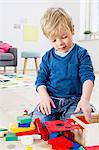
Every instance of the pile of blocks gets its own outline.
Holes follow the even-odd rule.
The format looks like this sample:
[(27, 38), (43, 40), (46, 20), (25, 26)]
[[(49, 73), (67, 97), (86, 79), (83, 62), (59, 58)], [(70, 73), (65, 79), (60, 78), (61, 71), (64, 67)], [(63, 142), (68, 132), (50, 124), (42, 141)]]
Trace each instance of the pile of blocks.
[(24, 116), (18, 116), (17, 119), (17, 123), (15, 123), (11, 125), (10, 124), (9, 130), (8, 134), (7, 132), (5, 139), (6, 137), (6, 141), (13, 141), (18, 140), (18, 136), (27, 135), (29, 135), (33, 133), (35, 129), (35, 126), (33, 122), (32, 123), (32, 118), (31, 117), (27, 115), (22, 115)]
[(43, 128), (39, 118), (35, 119), (34, 123), (33, 121), (32, 123), (32, 118), (28, 115), (24, 115), (22, 116), (18, 116), (17, 119), (17, 123), (15, 123), (11, 124), (9, 128), (9, 132), (6, 134), (5, 139), (7, 141), (14, 141), (21, 140), (22, 144), (26, 144), (25, 143), (24, 141), (28, 142), (28, 145), (30, 140), (32, 145), (34, 139), (44, 139), (42, 140), (47, 141), (48, 139), (48, 132), (46, 128)]
[(50, 121), (45, 122), (46, 127), (49, 133), (49, 135), (48, 144), (52, 145), (52, 149), (57, 150), (84, 150), (84, 148), (78, 143), (74, 141), (74, 134), (69, 130), (74, 129), (76, 129), (81, 128), (79, 126), (71, 124), (73, 123), (73, 120), (72, 119), (68, 119), (67, 121), (60, 120)]
[[(61, 150), (60, 146), (61, 147), (65, 150), (99, 150), (99, 136), (96, 137), (96, 135), (99, 135), (99, 113), (92, 113), (90, 122), (87, 122), (83, 114), (81, 114), (71, 115), (73, 116), (69, 119), (64, 121), (62, 120), (58, 120), (45, 122), (45, 124), (49, 133), (49, 139), (51, 138), (52, 139), (47, 142), (52, 145), (53, 149)], [(63, 135), (60, 136), (59, 131), (63, 132)], [(74, 132), (74, 137), (73, 135)], [(66, 146), (67, 144), (67, 148)], [(70, 132), (67, 132), (68, 131)]]
[[(34, 122), (32, 122), (32, 118), (27, 114), (23, 114), (25, 115), (19, 116), (17, 118), (17, 123), (15, 123), (10, 126), (5, 138), (6, 141), (14, 141), (21, 140), (21, 143), (27, 145), (25, 144), (30, 145), (32, 144), (34, 139), (41, 139), (48, 142), (49, 145), (51, 145), (53, 150), (95, 150), (99, 150), (99, 136), (96, 137), (96, 131), (98, 136), (99, 134), (98, 135), (99, 130), (99, 114), (93, 114), (92, 122), (90, 123), (88, 123), (82, 115), (78, 116), (75, 115), (71, 118), (64, 121), (63, 120), (59, 120), (49, 121), (45, 122), (45, 128), (43, 127), (41, 122), (39, 118), (36, 118)], [(81, 131), (81, 136), (83, 136), (79, 138), (83, 138), (83, 140), (79, 139), (84, 143), (80, 143), (77, 138), (80, 134), (77, 135), (75, 131)]]

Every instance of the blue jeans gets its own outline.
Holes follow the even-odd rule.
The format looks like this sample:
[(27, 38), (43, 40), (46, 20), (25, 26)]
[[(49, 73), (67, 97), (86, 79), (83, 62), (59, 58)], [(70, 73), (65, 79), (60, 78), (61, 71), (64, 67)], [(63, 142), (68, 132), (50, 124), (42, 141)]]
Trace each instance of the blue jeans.
[(71, 118), (70, 117), (74, 112), (77, 106), (79, 100), (78, 100), (73, 97), (67, 99), (65, 98), (58, 98), (60, 99), (56, 98), (58, 99), (52, 98), (52, 99), (56, 107), (57, 108), (51, 108), (51, 114), (49, 115), (45, 115), (41, 112), (38, 112), (37, 107), (35, 108), (33, 112), (30, 113), (31, 118), (32, 116), (32, 121), (33, 121), (37, 118), (39, 118), (43, 126), (45, 126), (44, 122), (54, 120), (66, 120), (67, 118)]

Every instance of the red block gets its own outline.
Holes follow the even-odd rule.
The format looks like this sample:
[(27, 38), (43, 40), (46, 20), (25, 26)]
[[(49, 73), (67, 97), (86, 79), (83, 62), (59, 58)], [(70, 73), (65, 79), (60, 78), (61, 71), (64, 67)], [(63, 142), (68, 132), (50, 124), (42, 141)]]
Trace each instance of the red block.
[(42, 130), (44, 131), (41, 133), (41, 136), (44, 141), (47, 141), (49, 136), (48, 130), (46, 128)]
[(16, 136), (22, 136), (27, 135), (38, 134), (38, 131), (36, 130), (32, 130), (30, 131), (20, 132), (16, 133)]
[(59, 136), (59, 137), (51, 139), (48, 140), (48, 144), (52, 145), (52, 147), (56, 148), (54, 149), (59, 148), (68, 148), (66, 149), (74, 147), (73, 146), (73, 142), (69, 140), (62, 136)]
[(65, 134), (63, 135), (71, 139), (72, 140), (74, 140), (74, 133), (69, 131), (66, 131), (62, 134)]
[(85, 150), (99, 150), (99, 146), (92, 146), (90, 147), (85, 147)]
[(74, 124), (73, 125), (74, 121), (73, 119), (67, 119), (67, 121), (60, 120), (50, 121), (45, 122), (46, 127), (49, 133), (54, 132), (64, 131), (68, 131), (76, 129), (82, 129), (82, 127), (78, 125)]
[(46, 141), (48, 140), (48, 136), (49, 134), (47, 129), (45, 128), (43, 129), (42, 125), (39, 118), (36, 118), (34, 122), (36, 126), (38, 133), (39, 135), (40, 133), (42, 138), (45, 142)]
[(43, 131), (43, 128), (39, 118), (36, 118), (34, 122), (36, 126), (38, 132), (40, 135)]
[(52, 146), (53, 150), (70, 150), (70, 148), (64, 147), (58, 147)]

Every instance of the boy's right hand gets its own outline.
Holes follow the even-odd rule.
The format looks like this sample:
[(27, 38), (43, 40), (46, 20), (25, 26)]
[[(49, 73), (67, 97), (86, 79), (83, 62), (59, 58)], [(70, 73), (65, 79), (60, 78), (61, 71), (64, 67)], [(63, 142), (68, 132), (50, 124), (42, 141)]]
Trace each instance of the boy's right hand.
[(40, 113), (40, 110), (43, 114), (47, 115), (51, 114), (51, 105), (53, 108), (57, 108), (56, 107), (52, 99), (50, 97), (49, 99), (41, 100), (38, 106), (38, 110)]

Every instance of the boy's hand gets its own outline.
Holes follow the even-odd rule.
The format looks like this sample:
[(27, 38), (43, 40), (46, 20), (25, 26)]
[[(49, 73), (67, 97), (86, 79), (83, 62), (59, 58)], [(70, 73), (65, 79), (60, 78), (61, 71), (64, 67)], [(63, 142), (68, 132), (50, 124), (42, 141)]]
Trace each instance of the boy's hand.
[(84, 114), (86, 121), (88, 121), (89, 122), (91, 118), (91, 109), (89, 101), (85, 100), (83, 100), (81, 99), (78, 104), (76, 109), (74, 113), (77, 113), (81, 111), (81, 109)]
[(48, 99), (47, 99), (40, 101), (39, 105), (38, 106), (38, 111), (40, 111), (44, 114), (47, 115), (51, 114), (51, 105), (53, 108), (57, 108), (56, 107), (52, 99), (50, 98)]

